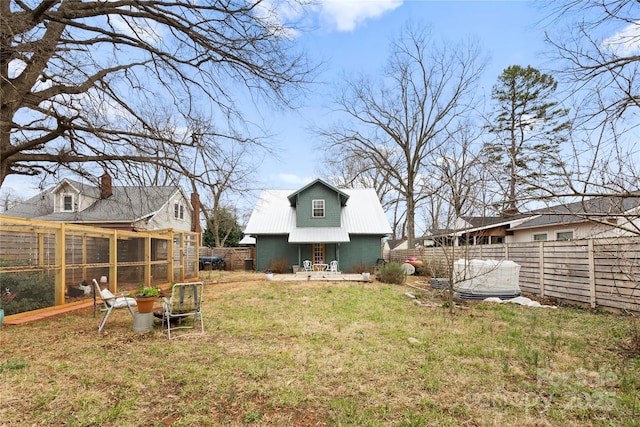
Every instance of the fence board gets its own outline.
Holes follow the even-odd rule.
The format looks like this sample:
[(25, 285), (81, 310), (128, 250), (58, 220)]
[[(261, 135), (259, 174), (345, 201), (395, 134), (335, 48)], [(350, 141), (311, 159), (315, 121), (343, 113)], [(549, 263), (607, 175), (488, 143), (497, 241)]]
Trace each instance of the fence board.
[(587, 240), (532, 242), (523, 242), (511, 244), (483, 245), (452, 248), (424, 248), (408, 250), (395, 250), (390, 253), (391, 260), (402, 261), (411, 256), (451, 263), (461, 258), (472, 259), (508, 259), (520, 265), (520, 287), (523, 292), (535, 295), (552, 297), (571, 303), (584, 303), (607, 308), (635, 311), (640, 311), (640, 237), (626, 237), (615, 239), (593, 239), (591, 243)]

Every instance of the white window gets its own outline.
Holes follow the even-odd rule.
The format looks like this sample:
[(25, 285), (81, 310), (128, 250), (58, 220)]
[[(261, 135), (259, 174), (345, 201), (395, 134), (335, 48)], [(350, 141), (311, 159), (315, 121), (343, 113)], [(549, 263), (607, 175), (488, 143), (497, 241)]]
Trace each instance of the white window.
[(174, 218), (177, 219), (184, 219), (184, 205), (183, 205), (180, 203), (175, 203), (174, 206)]
[(557, 232), (556, 235), (556, 240), (569, 240), (573, 239), (573, 231), (564, 231), (562, 232)]
[(313, 200), (312, 203), (312, 217), (315, 218), (321, 218), (325, 217), (325, 200)]
[(533, 234), (533, 240), (536, 241), (546, 241), (548, 237), (547, 238), (547, 233), (540, 233), (536, 234)]
[(64, 194), (62, 198), (62, 211), (66, 212), (70, 212), (74, 211), (74, 198), (72, 194)]

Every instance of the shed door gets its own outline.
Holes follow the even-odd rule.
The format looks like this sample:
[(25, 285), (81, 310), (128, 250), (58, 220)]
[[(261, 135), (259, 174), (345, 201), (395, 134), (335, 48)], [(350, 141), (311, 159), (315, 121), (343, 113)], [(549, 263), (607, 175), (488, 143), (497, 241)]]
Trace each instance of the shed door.
[(313, 263), (316, 264), (326, 263), (325, 252), (325, 245), (321, 243), (314, 243), (312, 248), (313, 258)]

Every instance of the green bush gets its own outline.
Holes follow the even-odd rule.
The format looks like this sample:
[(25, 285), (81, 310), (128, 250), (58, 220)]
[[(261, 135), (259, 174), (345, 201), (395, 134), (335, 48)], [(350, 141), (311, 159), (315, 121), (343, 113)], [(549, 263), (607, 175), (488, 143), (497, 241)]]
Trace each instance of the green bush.
[(379, 281), (386, 283), (395, 284), (400, 284), (404, 283), (406, 279), (406, 275), (401, 263), (395, 262), (390, 262), (379, 266), (378, 273), (376, 277)]
[(53, 306), (55, 301), (54, 296), (54, 280), (53, 276), (48, 276), (38, 272), (30, 272), (21, 274), (5, 273), (0, 275), (0, 288), (1, 294), (0, 307), (4, 308), (6, 315), (21, 313), (47, 307)]

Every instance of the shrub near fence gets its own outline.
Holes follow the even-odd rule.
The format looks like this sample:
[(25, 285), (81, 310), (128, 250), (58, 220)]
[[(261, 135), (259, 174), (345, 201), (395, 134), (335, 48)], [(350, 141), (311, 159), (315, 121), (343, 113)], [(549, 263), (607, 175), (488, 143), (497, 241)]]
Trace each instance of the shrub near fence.
[(391, 251), (390, 260), (402, 262), (411, 256), (432, 261), (437, 260), (446, 266), (459, 259), (510, 260), (520, 265), (519, 285), (522, 291), (538, 296), (555, 298), (560, 301), (613, 309), (640, 312), (640, 237), (533, 242), (454, 247), (438, 247)]

